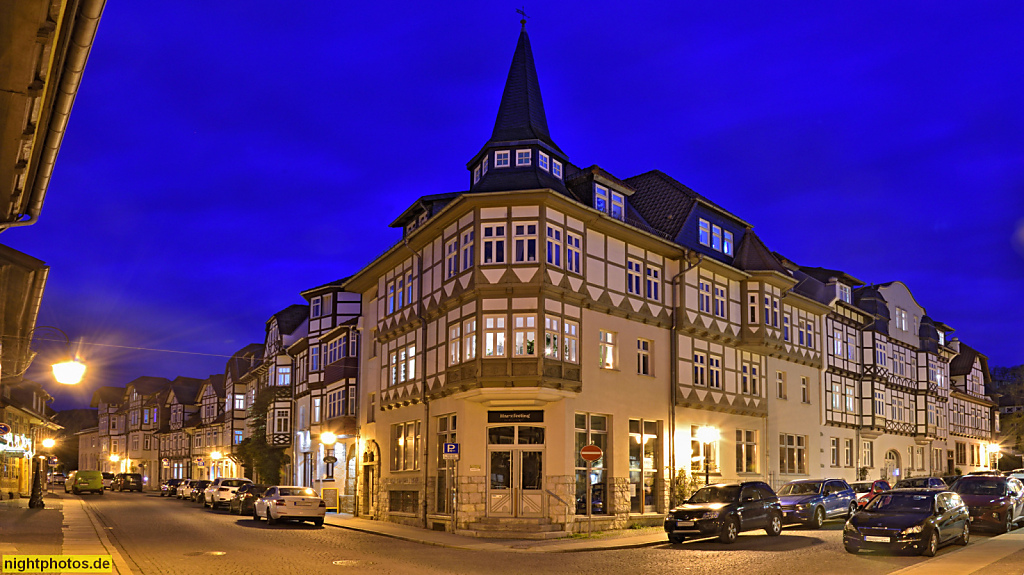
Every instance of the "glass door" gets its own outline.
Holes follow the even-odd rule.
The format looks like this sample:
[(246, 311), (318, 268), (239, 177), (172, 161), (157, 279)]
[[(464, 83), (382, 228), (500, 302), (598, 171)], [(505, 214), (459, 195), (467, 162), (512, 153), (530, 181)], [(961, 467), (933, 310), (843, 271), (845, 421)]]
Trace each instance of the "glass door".
[(544, 477), (543, 458), (544, 428), (525, 425), (514, 425), (488, 428), (488, 477), (487, 510), (489, 516), (508, 517), (541, 517), (544, 511)]

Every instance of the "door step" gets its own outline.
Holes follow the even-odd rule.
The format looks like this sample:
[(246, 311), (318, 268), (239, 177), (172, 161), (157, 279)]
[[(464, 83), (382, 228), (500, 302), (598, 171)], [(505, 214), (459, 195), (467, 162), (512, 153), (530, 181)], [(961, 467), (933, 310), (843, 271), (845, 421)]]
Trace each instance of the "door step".
[(538, 532), (530, 531), (506, 530), (490, 530), (460, 529), (454, 532), (459, 535), (488, 539), (507, 539), (540, 540), (557, 539), (567, 536), (567, 533), (563, 531), (542, 531)]

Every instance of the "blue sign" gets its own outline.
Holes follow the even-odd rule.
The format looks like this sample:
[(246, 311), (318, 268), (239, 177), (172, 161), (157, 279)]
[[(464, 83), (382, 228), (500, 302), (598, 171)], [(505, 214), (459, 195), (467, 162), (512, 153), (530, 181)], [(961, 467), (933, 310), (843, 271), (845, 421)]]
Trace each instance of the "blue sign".
[(459, 443), (444, 443), (442, 452), (444, 460), (459, 460)]
[(5, 435), (9, 433), (11, 433), (11, 428), (8, 424), (4, 423), (0, 423), (0, 435)]

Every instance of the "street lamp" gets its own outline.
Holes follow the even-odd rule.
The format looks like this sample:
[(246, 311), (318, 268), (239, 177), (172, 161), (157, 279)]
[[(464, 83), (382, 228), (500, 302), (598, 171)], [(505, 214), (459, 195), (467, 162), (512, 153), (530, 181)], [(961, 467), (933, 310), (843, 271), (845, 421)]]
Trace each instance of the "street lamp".
[(1001, 448), (1000, 444), (996, 443), (992, 443), (988, 445), (988, 451), (992, 458), (992, 463), (991, 468), (995, 470), (998, 466), (998, 459), (1000, 456)]
[(696, 439), (703, 444), (704, 448), (705, 478), (705, 485), (709, 485), (709, 463), (710, 465), (709, 448), (710, 444), (719, 440), (720, 436), (719, 431), (716, 427), (710, 426), (701, 426), (696, 433)]
[[(33, 458), (33, 477), (29, 503), (29, 508), (44, 508), (45, 504), (43, 498), (41, 480), (41, 461), (45, 461), (49, 458), (43, 454)], [(45, 449), (50, 450), (55, 446), (56, 442), (53, 438), (45, 438), (41, 443)]]
[(42, 441), (42, 446), (47, 449), (52, 449), (55, 445), (56, 441), (52, 438), (47, 438)]
[[(86, 370), (85, 364), (81, 362), (77, 356), (71, 352), (71, 345), (69, 336), (62, 329), (52, 326), (37, 326), (31, 330), (26, 338), (30, 343), (36, 332), (42, 329), (48, 329), (59, 333), (62, 338), (65, 349), (64, 354), (65, 360), (52, 364), (51, 368), (56, 381), (62, 384), (76, 384), (81, 381)], [(31, 351), (26, 367), (15, 376), (25, 375), (31, 365), (36, 353)]]
[[(334, 445), (337, 440), (337, 435), (330, 431), (325, 431), (320, 434), (320, 442), (324, 447), (324, 451), (325, 455), (322, 461), (326, 464), (338, 461), (331, 455), (327, 455), (327, 448)], [(323, 474), (318, 472), (318, 475), (320, 486), (319, 492), (321, 497), (323, 497), (323, 491), (322, 487), (323, 483)]]

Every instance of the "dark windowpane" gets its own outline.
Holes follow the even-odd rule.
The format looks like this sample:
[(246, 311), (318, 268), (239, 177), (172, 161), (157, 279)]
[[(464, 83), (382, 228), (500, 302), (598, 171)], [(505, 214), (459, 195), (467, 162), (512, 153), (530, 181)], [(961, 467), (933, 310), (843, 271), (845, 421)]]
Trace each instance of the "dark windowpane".
[(500, 427), (488, 428), (488, 444), (514, 444), (514, 434), (515, 428), (512, 426), (504, 426)]
[(495, 451), (490, 453), (490, 489), (509, 489), (511, 486), (511, 452), (505, 451)]
[(540, 445), (544, 444), (544, 428), (540, 427), (526, 426), (519, 426), (518, 431), (518, 443), (522, 445)]

